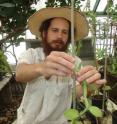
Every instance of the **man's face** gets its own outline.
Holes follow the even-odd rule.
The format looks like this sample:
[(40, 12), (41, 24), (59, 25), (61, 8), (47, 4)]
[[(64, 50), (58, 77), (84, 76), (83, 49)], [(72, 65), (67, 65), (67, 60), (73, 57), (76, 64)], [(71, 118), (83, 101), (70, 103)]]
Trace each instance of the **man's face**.
[(44, 45), (48, 45), (49, 49), (58, 51), (64, 51), (66, 48), (67, 43), (68, 39), (69, 31), (69, 25), (68, 21), (63, 18), (54, 18), (51, 22), (47, 32), (47, 34), (43, 33), (43, 37), (47, 38), (46, 39), (45, 43), (47, 43)]

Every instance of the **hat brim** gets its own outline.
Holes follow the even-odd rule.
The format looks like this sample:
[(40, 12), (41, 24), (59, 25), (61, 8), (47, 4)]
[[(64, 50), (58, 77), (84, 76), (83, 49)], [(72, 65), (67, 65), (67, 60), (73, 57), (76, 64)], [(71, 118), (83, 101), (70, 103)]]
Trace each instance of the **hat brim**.
[[(28, 25), (29, 29), (30, 30), (32, 34), (36, 35), (36, 37), (40, 37), (39, 27), (41, 26), (42, 22), (48, 19), (56, 17), (61, 17), (66, 19), (70, 21), (71, 23), (71, 9), (68, 7), (59, 7), (55, 8), (49, 7), (48, 8), (44, 8), (36, 12), (31, 16), (30, 17), (28, 21)], [(75, 40), (77, 41), (82, 39), (88, 35), (89, 28), (88, 23), (85, 16), (80, 12), (78, 11), (74, 11), (74, 19), (75, 35)]]

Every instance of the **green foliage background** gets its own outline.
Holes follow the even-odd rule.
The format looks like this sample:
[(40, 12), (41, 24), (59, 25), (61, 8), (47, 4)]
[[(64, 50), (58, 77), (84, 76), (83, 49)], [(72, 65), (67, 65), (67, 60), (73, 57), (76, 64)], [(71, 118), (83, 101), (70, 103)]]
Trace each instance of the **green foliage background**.
[(26, 30), (27, 26), (27, 20), (29, 16), (33, 14), (36, 10), (30, 6), (33, 4), (36, 4), (38, 0), (0, 0), (0, 19), (1, 23), (0, 28), (0, 35), (4, 36), (3, 37), (0, 41), (0, 45), (4, 43), (5, 42), (11, 41), (11, 39), (16, 41), (18, 40), (18, 36), (21, 35), (22, 35), (22, 33)]

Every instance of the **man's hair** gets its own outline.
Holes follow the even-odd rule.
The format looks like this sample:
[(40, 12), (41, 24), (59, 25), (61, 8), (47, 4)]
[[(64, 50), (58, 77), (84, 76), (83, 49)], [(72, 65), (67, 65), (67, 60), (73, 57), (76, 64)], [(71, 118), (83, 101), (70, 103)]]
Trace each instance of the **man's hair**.
[[(49, 19), (44, 21), (41, 25), (39, 29), (40, 34), (41, 32), (41, 37), (43, 37), (43, 35), (42, 35), (44, 31), (46, 34), (51, 23), (51, 21), (55, 18), (51, 18)], [(69, 28), (68, 41), (70, 44), (71, 40), (71, 25), (70, 21), (67, 20), (69, 24)]]

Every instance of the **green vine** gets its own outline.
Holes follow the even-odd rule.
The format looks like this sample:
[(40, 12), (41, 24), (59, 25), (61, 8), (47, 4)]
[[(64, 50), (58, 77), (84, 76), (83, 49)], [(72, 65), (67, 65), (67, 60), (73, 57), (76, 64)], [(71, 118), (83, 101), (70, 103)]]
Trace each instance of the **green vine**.
[[(85, 79), (82, 83), (83, 93), (84, 103), (85, 107), (84, 110), (80, 111), (79, 111), (76, 109), (75, 108), (66, 110), (64, 113), (65, 117), (73, 123), (71, 124), (79, 124), (81, 123), (80, 120), (81, 117), (86, 114), (87, 111), (91, 111), (89, 112), (94, 115), (96, 117), (102, 117), (103, 114), (102, 113), (101, 109), (97, 108), (99, 107), (94, 106), (93, 107), (89, 101), (87, 94), (87, 92), (88, 88), (87, 83)], [(81, 63), (79, 64), (75, 63), (74, 74), (73, 78), (74, 77), (76, 77), (76, 75), (83, 66), (83, 64)], [(75, 52), (75, 47), (72, 47), (71, 51), (69, 51), (72, 55), (76, 55), (75, 54), (74, 50)]]

